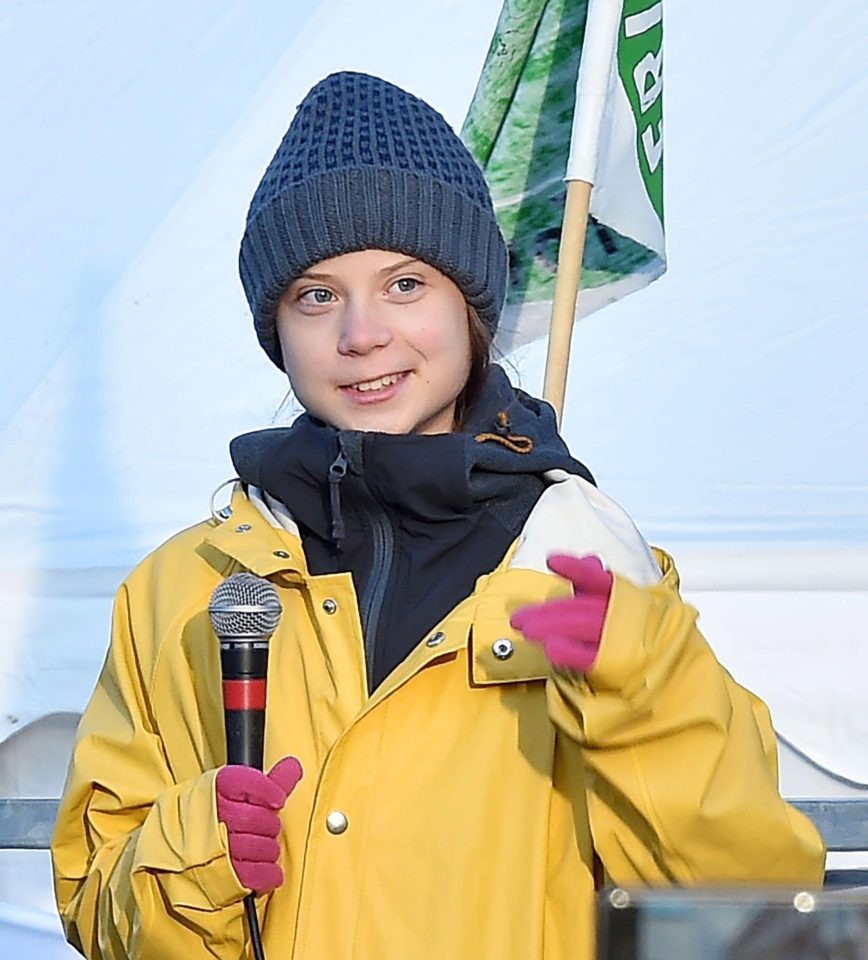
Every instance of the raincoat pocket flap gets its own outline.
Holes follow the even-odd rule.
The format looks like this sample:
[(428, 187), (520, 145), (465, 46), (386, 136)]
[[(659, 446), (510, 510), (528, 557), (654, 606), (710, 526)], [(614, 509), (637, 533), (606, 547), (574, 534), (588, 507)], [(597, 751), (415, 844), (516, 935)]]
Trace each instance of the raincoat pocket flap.
[(528, 642), (509, 626), (508, 622), (489, 621), (483, 624), (474, 624), (471, 631), (470, 647), (471, 680), (473, 685), (483, 685), (545, 680), (551, 676), (551, 669), (541, 648)]

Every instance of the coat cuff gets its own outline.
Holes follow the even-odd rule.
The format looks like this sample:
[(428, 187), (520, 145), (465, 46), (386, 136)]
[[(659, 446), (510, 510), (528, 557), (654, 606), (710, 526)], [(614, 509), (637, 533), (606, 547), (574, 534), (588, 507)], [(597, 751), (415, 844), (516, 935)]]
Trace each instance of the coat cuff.
[(136, 858), (132, 869), (155, 874), (169, 901), (176, 908), (209, 911), (218, 910), (241, 901), (250, 891), (242, 885), (235, 874), (228, 852), (228, 837), (225, 826), (217, 820), (215, 786), (216, 770), (211, 770), (192, 780), (168, 789), (158, 798), (142, 825), (142, 835), (137, 848), (144, 853)]
[(691, 638), (695, 633), (696, 611), (682, 601), (677, 591), (677, 574), (672, 567), (658, 584), (641, 587), (622, 577), (615, 576), (602, 634), (598, 659), (585, 676), (555, 670), (549, 695), (549, 707), (552, 718), (563, 730), (587, 746), (616, 745), (629, 741), (631, 730), (651, 712), (661, 692), (678, 669)]

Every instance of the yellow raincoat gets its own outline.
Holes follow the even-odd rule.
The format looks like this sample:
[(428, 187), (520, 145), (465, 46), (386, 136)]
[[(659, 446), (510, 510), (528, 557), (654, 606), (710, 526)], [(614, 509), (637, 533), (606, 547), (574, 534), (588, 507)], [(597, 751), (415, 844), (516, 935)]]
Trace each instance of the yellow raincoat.
[[(300, 758), (306, 775), (284, 807), (281, 862), (287, 881), (271, 895), (256, 898), (269, 960), (587, 960), (594, 955), (594, 891), (603, 880), (623, 884), (821, 884), (825, 852), (813, 826), (778, 796), (774, 736), (766, 707), (723, 671), (695, 625), (696, 613), (679, 598), (677, 572), (665, 553), (651, 553), (621, 510), (583, 480), (556, 473), (507, 556), (368, 697), (362, 633), (350, 574), (310, 576), (292, 518), (276, 516), (254, 492), (236, 489), (229, 520), (203, 523), (169, 540), (134, 571), (118, 592), (108, 659), (81, 725), (52, 845), (57, 898), (69, 940), (90, 959), (233, 960), (249, 955), (240, 886), (228, 858), (225, 828), (216, 819), (213, 779), (225, 756), (218, 645), (210, 629), (206, 606), (220, 580), (243, 568), (270, 579), (277, 587), (284, 613), (270, 645), (265, 767), (290, 753)], [(599, 554), (616, 575), (598, 663), (586, 677), (553, 675), (541, 652), (509, 627), (509, 615), (520, 606), (570, 594), (570, 584), (545, 570), (545, 555), (554, 550)]]

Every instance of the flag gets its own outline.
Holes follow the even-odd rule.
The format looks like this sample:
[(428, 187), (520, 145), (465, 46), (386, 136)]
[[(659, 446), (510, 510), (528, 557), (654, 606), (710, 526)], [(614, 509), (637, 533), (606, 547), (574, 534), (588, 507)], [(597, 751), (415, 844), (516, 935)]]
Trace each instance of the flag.
[[(666, 267), (663, 224), (662, 3), (651, 0), (505, 0), (461, 135), (485, 173), (510, 254), (510, 283), (497, 343), (503, 353), (546, 335), (551, 314), (567, 178), (593, 181), (577, 318), (641, 288), (661, 276)], [(581, 65), (580, 110), (576, 111), (576, 91)]]

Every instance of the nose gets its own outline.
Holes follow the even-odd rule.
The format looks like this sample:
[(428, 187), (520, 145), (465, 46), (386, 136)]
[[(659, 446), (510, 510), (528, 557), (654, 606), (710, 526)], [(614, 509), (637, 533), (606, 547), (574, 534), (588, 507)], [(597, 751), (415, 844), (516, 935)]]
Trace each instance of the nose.
[(392, 338), (391, 331), (375, 307), (369, 303), (360, 303), (349, 301), (346, 306), (342, 316), (337, 348), (340, 355), (363, 355), (388, 344)]

